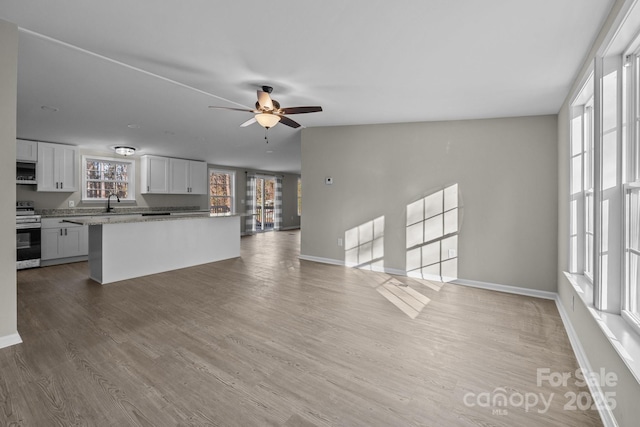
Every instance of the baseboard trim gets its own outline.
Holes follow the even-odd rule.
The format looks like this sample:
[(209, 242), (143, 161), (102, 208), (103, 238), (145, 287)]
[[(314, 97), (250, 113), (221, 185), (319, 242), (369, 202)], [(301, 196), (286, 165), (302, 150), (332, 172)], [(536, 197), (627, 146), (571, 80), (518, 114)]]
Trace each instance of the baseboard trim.
[(283, 227), (279, 230), (282, 231), (293, 230), (300, 229), (300, 226), (289, 226), (287, 227)]
[(310, 261), (315, 262), (326, 264), (342, 266), (346, 266), (345, 265), (344, 261), (333, 259), (318, 257), (307, 255), (300, 254), (298, 258), (302, 260)]
[[(341, 260), (325, 258), (306, 255), (299, 255), (299, 259), (326, 264), (342, 266), (352, 268), (357, 268), (355, 267), (347, 266), (345, 262)], [(371, 271), (384, 273), (392, 275), (407, 276), (406, 271), (390, 268), (380, 268), (375, 266), (371, 268)]]
[[(573, 350), (579, 365), (583, 373), (588, 373), (584, 377), (592, 376), (597, 379), (599, 374), (593, 371), (585, 351), (574, 328), (573, 327), (568, 314), (562, 303), (558, 294), (556, 294), (555, 301), (556, 305), (571, 344)], [(610, 408), (605, 405), (598, 405), (598, 411), (601, 419), (605, 427), (618, 427), (618, 424)], [(597, 381), (588, 381), (587, 384), (595, 402), (608, 402), (600, 386)]]
[(0, 349), (3, 348), (9, 347), (23, 342), (19, 334), (17, 332), (13, 334), (0, 337)]
[(519, 295), (535, 297), (550, 300), (556, 300), (557, 293), (553, 292), (539, 290), (514, 286), (483, 282), (464, 279), (457, 279), (450, 282), (450, 283), (483, 289), (508, 293)]

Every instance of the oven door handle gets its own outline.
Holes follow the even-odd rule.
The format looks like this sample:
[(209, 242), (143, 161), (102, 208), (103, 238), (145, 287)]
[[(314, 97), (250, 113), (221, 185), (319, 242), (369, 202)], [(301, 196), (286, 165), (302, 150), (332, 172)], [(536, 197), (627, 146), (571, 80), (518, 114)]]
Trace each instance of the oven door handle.
[(41, 223), (16, 223), (16, 229), (40, 229), (41, 227)]

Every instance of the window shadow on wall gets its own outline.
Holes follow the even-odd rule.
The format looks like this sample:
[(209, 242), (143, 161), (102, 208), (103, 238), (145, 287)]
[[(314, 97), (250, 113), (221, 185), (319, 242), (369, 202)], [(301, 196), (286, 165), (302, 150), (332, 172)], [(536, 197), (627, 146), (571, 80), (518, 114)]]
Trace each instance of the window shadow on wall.
[(458, 279), (458, 243), (459, 217), (458, 184), (454, 184), (407, 205), (406, 236), (406, 270), (409, 277), (446, 282)]
[(383, 215), (372, 220), (350, 229), (345, 232), (345, 265), (349, 267), (353, 267), (367, 270), (384, 272), (384, 233), (385, 219)]

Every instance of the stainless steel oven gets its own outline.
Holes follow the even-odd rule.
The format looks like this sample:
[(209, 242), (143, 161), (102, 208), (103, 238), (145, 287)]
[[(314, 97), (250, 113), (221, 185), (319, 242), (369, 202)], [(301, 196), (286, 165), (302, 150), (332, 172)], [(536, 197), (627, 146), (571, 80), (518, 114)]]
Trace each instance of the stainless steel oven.
[(16, 230), (17, 264), (17, 269), (22, 269), (36, 267), (40, 267), (41, 249), (41, 215), (35, 215), (33, 207), (33, 202), (18, 201), (16, 209)]

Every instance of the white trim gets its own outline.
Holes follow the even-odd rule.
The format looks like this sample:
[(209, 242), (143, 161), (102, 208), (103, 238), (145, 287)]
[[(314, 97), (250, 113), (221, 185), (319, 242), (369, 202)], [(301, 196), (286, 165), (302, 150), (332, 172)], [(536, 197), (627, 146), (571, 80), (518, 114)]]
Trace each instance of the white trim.
[[(306, 255), (301, 254), (298, 258), (302, 260), (310, 261), (315, 262), (326, 264), (342, 266), (349, 268), (359, 268), (354, 266), (347, 266), (345, 261), (334, 259), (325, 258)], [(389, 268), (382, 268), (374, 266), (368, 269), (368, 270), (377, 272), (381, 272), (393, 275), (407, 276), (406, 271), (397, 269)]]
[(527, 296), (550, 300), (555, 300), (557, 296), (557, 293), (553, 292), (520, 287), (508, 285), (498, 284), (462, 279), (457, 279), (449, 283), (483, 289), (520, 295)]
[(16, 333), (0, 337), (0, 349), (19, 344), (23, 342), (19, 334), (20, 333)]
[[(211, 197), (228, 197), (231, 203), (232, 215), (236, 215), (236, 171), (231, 169), (227, 169), (209, 166), (207, 175), (208, 189), (207, 193), (209, 210), (211, 209)], [(228, 174), (230, 177), (231, 187), (230, 196), (211, 196), (211, 188), (210, 181), (212, 172), (218, 174)]]
[(85, 154), (81, 156), (81, 171), (82, 175), (81, 180), (81, 201), (84, 203), (95, 203), (93, 202), (103, 203), (107, 201), (107, 198), (91, 198), (87, 197), (87, 173), (86, 166), (88, 160), (95, 160), (101, 162), (112, 162), (116, 163), (127, 164), (129, 169), (128, 171), (127, 190), (128, 196), (125, 198), (121, 197), (119, 200), (122, 202), (136, 202), (136, 170), (135, 166), (136, 162), (134, 158), (130, 157), (117, 158), (105, 156)]
[[(573, 327), (569, 317), (562, 303), (558, 294), (556, 294), (555, 299), (556, 305), (578, 363), (583, 373), (586, 373), (585, 377), (590, 376), (593, 372), (593, 375), (597, 375), (592, 369), (585, 351), (581, 344), (577, 334)], [(610, 408), (605, 405), (598, 405), (598, 412), (605, 427), (618, 427), (618, 424)], [(587, 384), (590, 391), (596, 402), (607, 402), (598, 381), (588, 381)]]
[(315, 262), (326, 264), (342, 266), (346, 266), (344, 261), (333, 259), (304, 255), (300, 254), (298, 258), (302, 260), (310, 261)]

